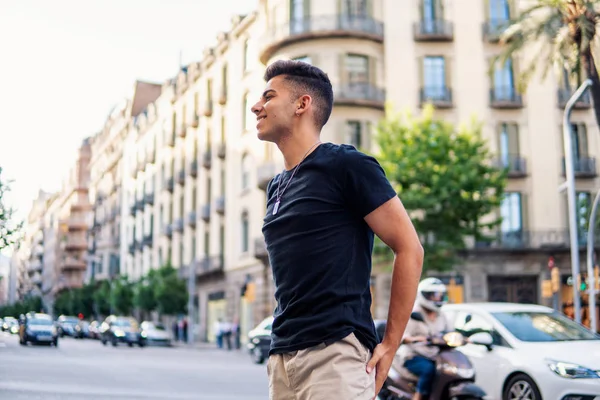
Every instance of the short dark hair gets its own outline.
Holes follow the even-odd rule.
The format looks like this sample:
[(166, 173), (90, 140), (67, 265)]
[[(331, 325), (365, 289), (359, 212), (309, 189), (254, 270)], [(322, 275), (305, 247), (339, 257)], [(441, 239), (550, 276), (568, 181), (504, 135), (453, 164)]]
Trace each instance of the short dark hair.
[(308, 63), (296, 60), (280, 60), (272, 63), (268, 66), (264, 75), (264, 80), (267, 82), (273, 78), (281, 75), (285, 76), (285, 80), (291, 83), (292, 89), (295, 95), (299, 97), (305, 93), (307, 93), (313, 98), (316, 105), (314, 114), (316, 124), (319, 129), (323, 127), (327, 122), (331, 114), (333, 106), (333, 91), (331, 83), (326, 73), (320, 69)]

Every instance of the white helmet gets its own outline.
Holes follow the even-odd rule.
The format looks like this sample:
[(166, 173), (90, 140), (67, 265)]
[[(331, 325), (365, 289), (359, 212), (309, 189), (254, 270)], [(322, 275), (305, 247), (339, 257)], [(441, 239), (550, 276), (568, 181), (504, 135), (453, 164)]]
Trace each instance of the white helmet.
[(448, 299), (446, 286), (439, 278), (427, 278), (422, 281), (418, 285), (416, 301), (417, 305), (423, 308), (431, 311), (438, 312), (443, 305), (447, 303)]

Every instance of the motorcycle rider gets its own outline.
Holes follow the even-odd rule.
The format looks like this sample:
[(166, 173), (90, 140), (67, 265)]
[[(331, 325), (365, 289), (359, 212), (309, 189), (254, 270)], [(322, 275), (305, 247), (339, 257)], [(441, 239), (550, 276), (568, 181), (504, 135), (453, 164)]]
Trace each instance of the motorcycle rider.
[(431, 391), (436, 372), (435, 358), (439, 351), (438, 347), (424, 345), (430, 336), (438, 336), (449, 330), (448, 322), (440, 311), (441, 307), (447, 302), (447, 289), (441, 280), (434, 278), (425, 278), (418, 286), (414, 312), (420, 312), (424, 318), (424, 322), (418, 321), (411, 318), (407, 325), (402, 342), (404, 360), (404, 367), (419, 378), (416, 392), (412, 400), (420, 400), (427, 397)]

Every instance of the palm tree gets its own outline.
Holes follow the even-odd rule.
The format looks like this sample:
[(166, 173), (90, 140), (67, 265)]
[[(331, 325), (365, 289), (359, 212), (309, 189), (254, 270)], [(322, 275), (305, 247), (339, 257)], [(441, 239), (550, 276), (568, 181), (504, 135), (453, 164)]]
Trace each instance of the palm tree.
[(595, 51), (598, 49), (597, 25), (600, 19), (600, 0), (535, 0), (531, 6), (524, 10), (515, 18), (511, 20), (501, 36), (503, 51), (495, 60), (503, 64), (513, 56), (525, 50), (532, 55), (519, 77), (518, 89), (525, 92), (528, 82), (541, 67), (543, 80), (551, 69), (558, 69), (562, 70), (565, 87), (571, 90), (571, 83), (576, 84), (575, 89), (588, 77), (592, 80), (591, 90), (597, 123), (600, 127), (600, 82), (595, 57), (600, 57)]

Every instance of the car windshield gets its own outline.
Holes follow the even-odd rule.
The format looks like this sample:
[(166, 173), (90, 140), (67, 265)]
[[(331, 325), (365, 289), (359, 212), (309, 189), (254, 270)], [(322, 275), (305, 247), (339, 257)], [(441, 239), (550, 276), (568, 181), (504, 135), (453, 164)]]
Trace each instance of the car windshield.
[(28, 322), (32, 325), (38, 325), (51, 326), (53, 325), (53, 321), (51, 319), (39, 318), (36, 318), (32, 319)]
[(566, 341), (589, 340), (600, 340), (600, 337), (559, 313), (531, 312), (500, 312), (491, 314), (519, 340), (527, 342), (551, 342)]
[(128, 327), (132, 325), (131, 324), (129, 320), (115, 320), (113, 323), (114, 326), (124, 327)]

